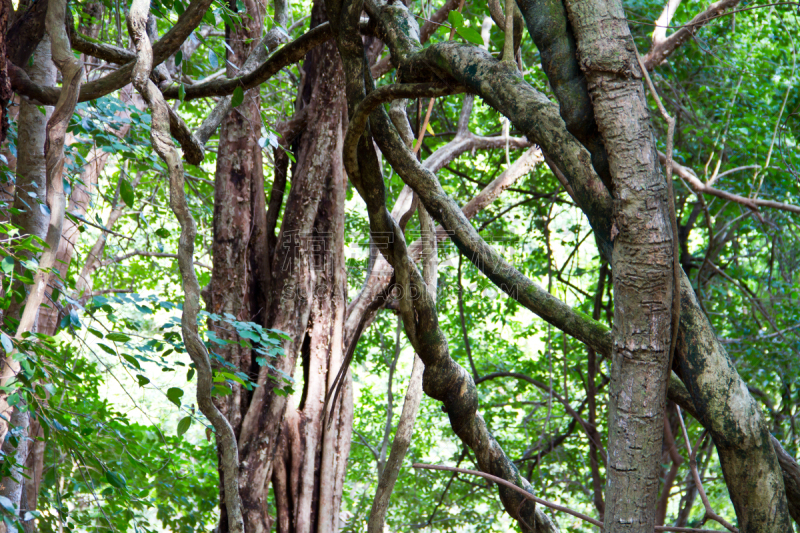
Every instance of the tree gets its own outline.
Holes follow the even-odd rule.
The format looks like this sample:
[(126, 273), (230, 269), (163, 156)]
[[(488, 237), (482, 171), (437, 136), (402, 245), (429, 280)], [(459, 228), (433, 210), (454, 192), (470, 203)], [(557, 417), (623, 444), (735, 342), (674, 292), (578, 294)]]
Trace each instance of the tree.
[[(736, 1), (718, 2), (695, 16), (671, 1), (658, 19), (651, 43), (646, 28), (631, 23), (625, 9), (651, 21), (663, 6), (623, 3), (524, 0), (420, 7), (385, 1), (75, 4), (75, 17), (62, 1), (19, 5), (6, 32), (6, 70), (19, 100), (6, 150), (2, 506), (28, 528), (145, 526), (149, 493), (166, 528), (208, 492), (170, 483), (124, 450), (128, 439), (139, 439), (139, 425), (115, 426), (119, 455), (73, 435), (89, 435), (105, 424), (66, 390), (114, 357), (129, 374), (130, 391), (166, 389), (164, 397), (182, 411), (176, 427), (179, 438), (199, 421), (214, 435), (218, 461), (219, 531), (353, 531), (458, 526), (436, 521), (460, 493), (477, 529), (492, 531), (499, 523), (477, 518), (484, 505), (501, 515), (493, 492), (457, 487), (465, 460), (495, 482), (503, 510), (521, 531), (558, 531), (561, 518), (536, 496), (549, 494), (568, 470), (575, 484), (588, 487), (566, 497), (572, 507), (593, 505), (605, 531), (648, 531), (663, 525), (676, 504), (675, 527), (689, 526), (698, 494), (702, 520), (715, 520), (732, 531), (789, 531), (800, 515), (800, 470), (796, 456), (796, 75), (785, 52), (793, 48), (788, 12), (753, 10), (748, 20), (726, 19)], [(727, 78), (707, 74), (716, 66), (688, 38), (698, 33), (750, 70), (776, 62), (779, 92), (755, 82), (754, 73)], [(408, 458), (454, 449), (455, 471), (439, 493), (433, 472), (428, 486), (406, 489)], [(208, 463), (207, 447), (182, 446), (160, 434), (165, 420), (149, 422), (159, 445), (182, 450), (174, 473), (201, 456)], [(412, 375), (395, 436), (392, 439), (397, 374)], [(186, 366), (188, 386), (154, 378), (153, 369)], [(424, 421), (442, 420), (432, 404), (421, 403), (419, 387), (440, 404), (451, 430), (415, 421), (421, 408)], [(753, 170), (752, 180), (718, 189), (722, 176)], [(727, 492), (711, 491), (705, 469), (721, 470)], [(206, 528), (212, 514), (206, 499), (189, 527)], [(521, 414), (518, 427), (494, 412), (493, 401)], [(781, 28), (780, 46), (764, 41), (762, 27)], [(348, 257), (349, 247), (369, 241), (365, 256)], [(753, 46), (762, 56), (757, 67), (740, 51)], [(758, 119), (757, 93), (775, 124)], [(46, 171), (31, 169), (38, 150), (46, 155)], [(60, 89), (51, 74), (47, 49), (62, 76)], [(666, 36), (675, 12), (688, 23)], [(92, 407), (105, 406), (95, 388), (87, 387)], [(538, 358), (518, 343), (541, 342)], [(45, 124), (38, 106), (56, 106)], [(717, 85), (726, 97), (718, 102), (707, 95)], [(571, 421), (553, 429), (560, 412)]]

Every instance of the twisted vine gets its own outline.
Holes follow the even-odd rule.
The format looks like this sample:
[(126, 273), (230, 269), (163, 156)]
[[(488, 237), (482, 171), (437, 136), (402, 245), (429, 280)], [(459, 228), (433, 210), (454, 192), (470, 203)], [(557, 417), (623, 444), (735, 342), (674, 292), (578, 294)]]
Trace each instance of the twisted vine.
[[(475, 452), (479, 468), (509, 481), (529, 492), (533, 489), (506, 455), (489, 431), (481, 415), (477, 412), (478, 396), (476, 387), (469, 373), (450, 357), (447, 338), (440, 328), (434, 303), (421, 274), (410, 258), (402, 231), (386, 207), (386, 193), (383, 178), (369, 128), (350, 134), (348, 138), (355, 141), (356, 150), (348, 150), (344, 155), (345, 167), (352, 182), (367, 205), (371, 233), (377, 247), (394, 269), (397, 282), (406, 295), (399, 300), (399, 309), (408, 338), (424, 363), (423, 389), (427, 395), (442, 402), (457, 436)], [(372, 90), (372, 82), (357, 24), (363, 5), (359, 0), (351, 3), (329, 0), (326, 5), (343, 62), (349, 115), (353, 118), (359, 103), (366, 97), (367, 87)], [(558, 528), (534, 503), (507, 487), (499, 487), (500, 495), (506, 511), (519, 522), (523, 531), (557, 532)]]
[(193, 265), (194, 242), (196, 235), (196, 225), (185, 198), (183, 165), (179, 153), (171, 139), (168, 107), (161, 92), (149, 78), (153, 65), (153, 50), (147, 37), (145, 27), (150, 7), (150, 0), (134, 0), (127, 17), (128, 29), (136, 48), (137, 58), (132, 74), (132, 82), (151, 109), (151, 141), (155, 150), (167, 166), (169, 175), (170, 205), (181, 227), (178, 254), (178, 263), (185, 297), (181, 319), (182, 333), (186, 349), (194, 363), (197, 373), (197, 402), (200, 410), (214, 427), (220, 452), (220, 461), (224, 476), (224, 496), (228, 514), (229, 530), (233, 533), (244, 533), (244, 527), (238, 481), (239, 458), (235, 435), (228, 421), (212, 402), (211, 393), (213, 385), (212, 369), (207, 351), (198, 333), (197, 325), (200, 297), (200, 289)]

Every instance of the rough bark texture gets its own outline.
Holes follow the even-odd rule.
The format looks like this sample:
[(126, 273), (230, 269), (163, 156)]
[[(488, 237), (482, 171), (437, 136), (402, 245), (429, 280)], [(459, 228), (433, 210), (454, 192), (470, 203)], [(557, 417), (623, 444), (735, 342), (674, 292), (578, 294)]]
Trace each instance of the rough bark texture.
[[(287, 159), (282, 150), (276, 153), (275, 177), (267, 210), (261, 172), (261, 156), (258, 146), (260, 115), (257, 89), (245, 94), (245, 102), (229, 114), (222, 125), (216, 179), (213, 282), (205, 294), (210, 312), (225, 313), (285, 332), (290, 338), (283, 343), (284, 355), (269, 362), (285, 375), (293, 375), (297, 361), (302, 363), (303, 375), (296, 378), (304, 397), (296, 408), (274, 389), (286, 387), (280, 373), (258, 364), (250, 351), (238, 348), (224, 350), (226, 360), (253, 377), (260, 385), (252, 392), (237, 388), (222, 406), (236, 430), (241, 457), (239, 476), (246, 528), (249, 532), (284, 531), (336, 531), (352, 424), (352, 398), (349, 386), (333, 413), (331, 427), (324, 426), (323, 399), (342, 362), (345, 308), (345, 289), (343, 241), (345, 179), (340, 156), (343, 131), (344, 106), (338, 91), (342, 83), (340, 62), (332, 45), (323, 45), (310, 52), (304, 64), (305, 77), (298, 98), (298, 111), (295, 119), (281, 125), (283, 148), (290, 149), (294, 145), (297, 158), (279, 237), (273, 235), (284, 198)], [(259, 33), (262, 22), (253, 21), (229, 34), (229, 42), (236, 55), (230, 61), (241, 65), (253, 49), (242, 41)], [(274, 527), (268, 514), (267, 497), (272, 478), (277, 514)], [(315, 6), (311, 26), (320, 25), (326, 17), (320, 5)], [(220, 327), (217, 335), (224, 339), (232, 336)]]
[(576, 38), (581, 69), (585, 72), (597, 122), (608, 153), (614, 198), (612, 267), (615, 311), (613, 330), (614, 337), (611, 387), (609, 401), (609, 450), (604, 528), (606, 532), (651, 532), (655, 523), (655, 504), (658, 492), (666, 386), (669, 375), (674, 287), (673, 239), (671, 206), (666, 181), (661, 171), (650, 122), (634, 44), (620, 2), (566, 2)]
[(739, 531), (748, 533), (759, 532), (791, 532), (784, 480), (776, 452), (773, 448), (768, 427), (756, 400), (750, 395), (745, 384), (739, 376), (732, 362), (716, 339), (716, 335), (702, 312), (687, 277), (682, 277), (682, 318), (676, 353), (677, 362), (681, 376), (694, 400), (698, 420), (712, 433), (731, 498), (737, 513)]
[[(266, 242), (266, 213), (262, 157), (258, 140), (261, 136), (260, 96), (257, 89), (245, 92), (243, 103), (227, 113), (220, 128), (214, 191), (213, 262), (212, 279), (205, 295), (208, 312), (222, 315), (232, 315), (237, 321), (263, 323), (266, 300), (264, 291), (267, 255)], [(226, 27), (228, 76), (236, 76), (237, 70), (233, 65), (242, 65), (255, 46), (264, 21), (264, 13), (260, 4), (248, 0), (245, 4), (246, 14), (241, 17), (241, 24)], [(244, 518), (246, 531), (259, 531), (259, 524), (267, 520), (263, 487), (240, 482)], [(215, 400), (221, 411), (228, 419), (238, 439), (240, 435), (242, 417), (248, 406), (250, 392), (238, 384), (232, 386), (232, 394)], [(236, 370), (250, 375), (256, 373), (258, 368), (252, 350), (233, 344), (218, 346), (216, 352)], [(233, 328), (227, 323), (210, 323), (210, 327), (221, 340), (241, 341)], [(220, 532), (227, 532), (227, 509), (221, 494)], [(229, 7), (236, 11), (236, 2), (231, 2)], [(220, 472), (222, 488), (224, 473)]]
[[(352, 428), (353, 407), (349, 373), (345, 378), (343, 394), (329, 408), (330, 423), (326, 425), (325, 399), (328, 389), (333, 386), (344, 357), (344, 326), (346, 311), (344, 261), (344, 197), (346, 182), (341, 156), (343, 132), (344, 103), (341, 97), (342, 78), (340, 61), (332, 44), (325, 44), (309, 53), (304, 64), (306, 79), (299, 95), (301, 112), (307, 113), (307, 126), (299, 138), (297, 164), (292, 173), (292, 185), (272, 267), (273, 276), (272, 297), (273, 328), (288, 323), (291, 309), (303, 309), (306, 322), (292, 333), (296, 347), (294, 352), (287, 351), (285, 364), (293, 364), (299, 359), (303, 373), (301, 402), (296, 406), (275, 395), (268, 399), (273, 410), (285, 405), (285, 421), (279, 441), (280, 452), (275, 458), (274, 491), (278, 517), (276, 527), (278, 532), (331, 532), (339, 529), (339, 512)], [(326, 17), (323, 5), (316, 2), (312, 12), (312, 25), (320, 24)]]

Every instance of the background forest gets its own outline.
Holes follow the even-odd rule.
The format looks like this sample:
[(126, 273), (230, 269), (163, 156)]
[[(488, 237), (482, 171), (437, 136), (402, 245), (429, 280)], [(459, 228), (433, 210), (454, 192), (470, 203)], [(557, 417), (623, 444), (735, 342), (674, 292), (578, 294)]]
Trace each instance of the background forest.
[[(181, 228), (170, 208), (168, 169), (151, 145), (151, 113), (131, 84), (76, 105), (66, 130), (63, 184), (68, 201), (53, 277), (30, 333), (17, 334), (22, 309), (38, 268), (51, 211), (45, 191), (44, 124), (53, 108), (18, 92), (7, 100), (7, 130), (0, 157), (2, 350), (20, 371), (0, 383), (12, 422), (3, 442), (0, 512), (8, 531), (223, 531), (216, 433), (196, 402), (197, 370), (182, 341), (181, 318), (184, 296), (177, 259)], [(799, 4), (792, 3), (686, 0), (626, 0), (623, 5), (639, 54), (647, 61), (654, 88), (674, 124), (673, 176), (681, 266), (714, 330), (761, 409), (772, 434), (792, 458), (800, 454), (800, 177)], [(281, 435), (290, 435), (294, 418), (321, 421), (325, 393), (340, 365), (333, 361), (314, 392), (313, 347), (289, 346), (314, 320), (291, 329), (263, 321), (263, 297), (243, 295), (238, 308), (229, 303), (260, 267), (246, 237), (267, 209), (268, 257), (292, 257), (286, 229), (302, 207), (287, 198), (316, 164), (344, 184), (342, 159), (320, 148), (322, 135), (296, 134), (302, 110), (311, 116), (305, 130), (325, 123), (322, 109), (347, 127), (335, 46), (328, 42), (275, 72), (265, 83), (224, 96), (195, 88), (248, 73), (246, 59), (257, 45), (275, 56), (326, 18), (320, 3), (298, 0), (282, 7), (245, 0), (206, 2), (199, 24), (152, 74), (171, 108), (206, 147), (202, 163), (184, 165), (187, 203), (197, 225), (194, 264), (202, 294), (199, 330), (213, 363), (215, 400), (238, 432), (260, 368), (270, 368), (271, 389), (293, 409)], [(610, 361), (505, 295), (445, 238), (435, 249), (436, 309), (453, 358), (473, 375), (486, 425), (539, 497), (602, 518)], [(472, 225), (512, 264), (559, 299), (610, 327), (614, 317), (611, 273), (587, 219), (539, 149), (482, 98), (459, 94), (404, 101), (421, 160), (461, 207), (502, 176), (507, 182), (471, 214)], [(337, 414), (341, 477), (341, 503), (332, 530), (364, 531), (401, 415), (415, 357), (394, 302), (373, 310), (355, 346), (344, 395), (352, 394), (352, 432), (346, 416)], [(492, 482), (472, 475), (415, 469), (412, 462), (478, 469), (474, 453), (455, 436), (441, 404), (425, 395), (386, 515), (386, 531), (497, 532), (520, 528), (504, 509)], [(712, 528), (689, 465), (695, 462), (710, 507), (727, 522), (738, 523), (713, 442), (699, 423), (668, 401), (656, 520), (662, 525)], [(83, 61), (84, 87), (137, 56), (126, 23), (128, 0), (74, 0), (67, 5), (67, 27), (75, 58)], [(505, 47), (498, 2), (421, 0), (408, 5), (429, 44), (453, 40), (483, 47), (497, 58)], [(342, 228), (317, 222), (320, 260), (342, 260), (346, 274), (345, 302), (356, 302), (379, 258), (371, 245), (366, 203), (347, 181)], [(6, 39), (8, 54), (24, 45), (33, 51), (22, 67), (36, 84), (54, 86), (66, 79), (51, 63), (48, 33), (40, 43)], [(525, 81), (554, 100), (538, 49), (525, 28), (515, 57)], [(147, 30), (154, 43), (197, 1), (153, 0)], [(268, 525), (282, 532), (281, 510), (296, 504), (275, 493), (299, 465), (287, 459), (283, 479), (276, 465), (262, 506)], [(364, 37), (378, 87), (397, 79), (381, 40)], [(684, 35), (662, 63), (649, 54), (702, 12), (714, 16)], [(25, 14), (47, 0), (18, 0), (5, 6), (8, 37)], [(647, 96), (658, 150), (666, 152), (668, 127), (651, 92)], [(244, 164), (250, 197), (219, 185), (219, 175)], [(388, 208), (403, 199), (404, 181), (383, 159)], [(406, 216), (406, 240), (411, 243), (426, 235), (425, 220)], [(581, 519), (558, 513), (562, 531), (596, 530)], [(208, 131), (208, 121), (222, 108), (222, 126)], [(335, 292), (323, 293), (321, 300), (337, 301)], [(339, 230), (343, 241), (325, 240)], [(286, 284), (277, 293), (295, 294)]]

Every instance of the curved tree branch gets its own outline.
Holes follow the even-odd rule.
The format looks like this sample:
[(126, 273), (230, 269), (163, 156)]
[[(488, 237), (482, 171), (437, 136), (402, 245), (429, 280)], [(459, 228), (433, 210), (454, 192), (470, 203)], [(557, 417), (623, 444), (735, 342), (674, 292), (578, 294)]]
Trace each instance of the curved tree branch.
[(128, 16), (128, 29), (137, 51), (137, 59), (131, 80), (151, 109), (151, 140), (155, 150), (168, 168), (170, 188), (170, 205), (181, 227), (181, 232), (178, 253), (178, 262), (185, 297), (181, 315), (182, 334), (186, 349), (194, 363), (197, 373), (197, 400), (200, 410), (212, 424), (216, 432), (220, 453), (220, 466), (224, 474), (224, 491), (229, 530), (233, 533), (244, 533), (242, 510), (238, 482), (239, 460), (235, 435), (229, 422), (212, 401), (213, 376), (209, 356), (197, 330), (197, 325), (200, 297), (200, 288), (193, 267), (194, 242), (196, 235), (196, 226), (185, 198), (183, 166), (178, 153), (170, 138), (168, 108), (162, 94), (150, 79), (153, 63), (153, 52), (145, 29), (150, 6), (149, 0), (133, 0)]
[[(477, 391), (469, 373), (451, 358), (445, 336), (439, 327), (435, 307), (421, 275), (410, 259), (401, 230), (387, 209), (384, 184), (373, 142), (369, 134), (361, 135), (365, 127), (353, 127), (353, 121), (358, 115), (356, 108), (366, 94), (366, 83), (372, 83), (366, 63), (361, 39), (356, 30), (362, 6), (359, 2), (339, 4), (336, 0), (326, 3), (330, 20), (338, 21), (337, 42), (343, 62), (347, 85), (348, 105), (351, 120), (347, 135), (355, 138), (358, 150), (345, 150), (344, 160), (348, 175), (367, 205), (371, 234), (377, 241), (379, 236), (393, 236), (389, 239), (383, 237), (376, 243), (380, 251), (392, 266), (398, 283), (409, 296), (399, 299), (399, 308), (408, 337), (425, 365), (423, 388), (428, 395), (443, 402), (455, 434), (475, 452), (480, 468), (497, 475), (530, 492), (531, 488), (489, 432), (483, 419), (477, 412)], [(557, 531), (556, 525), (538, 508), (512, 490), (504, 487), (499, 490), (506, 511), (519, 522), (524, 531)], [(399, 139), (404, 151), (409, 150), (403, 141)]]
[[(193, 0), (167, 33), (152, 46), (153, 62), (154, 66), (159, 65), (178, 50), (194, 29), (198, 26), (213, 0)], [(131, 82), (131, 77), (134, 67), (134, 62), (128, 62), (123, 66), (104, 77), (85, 84), (81, 88), (78, 101), (83, 102), (98, 98), (121, 88)], [(61, 89), (50, 87), (44, 87), (38, 86), (29, 80), (19, 68), (15, 68), (12, 74), (12, 88), (21, 95), (36, 100), (45, 105), (54, 105), (59, 99)]]
[(568, 306), (529, 279), (510, 264), (495, 250), (485, 242), (451, 198), (445, 193), (434, 174), (421, 165), (401, 140), (381, 108), (374, 112), (385, 98), (403, 97), (423, 90), (424, 84), (399, 84), (381, 87), (368, 95), (355, 111), (348, 128), (344, 145), (345, 161), (355, 161), (359, 148), (358, 139), (369, 118), (378, 143), (384, 155), (407, 184), (413, 188), (431, 214), (448, 230), (452, 232), (451, 237), (460, 250), (502, 290), (550, 323), (590, 345), (604, 346), (600, 353), (609, 354), (611, 346), (607, 328)]

